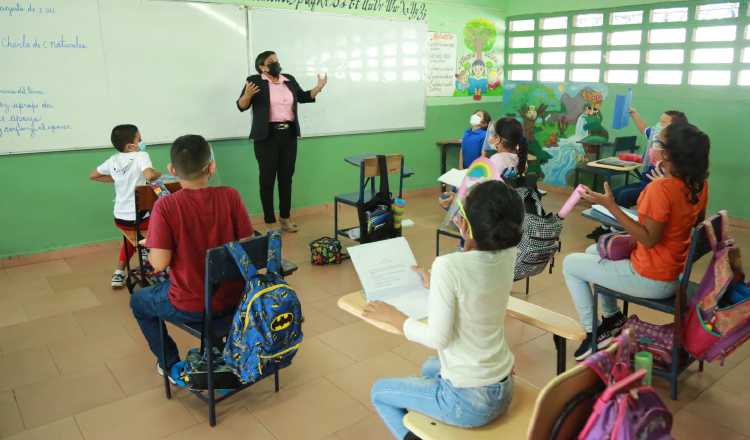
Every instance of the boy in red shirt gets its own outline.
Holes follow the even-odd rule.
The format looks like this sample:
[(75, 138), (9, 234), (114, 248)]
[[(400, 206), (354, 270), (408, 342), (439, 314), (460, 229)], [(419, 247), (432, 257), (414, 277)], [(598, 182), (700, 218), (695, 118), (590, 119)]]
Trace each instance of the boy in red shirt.
[[(159, 318), (177, 323), (202, 321), (204, 310), (205, 255), (208, 249), (252, 236), (253, 230), (246, 210), (238, 192), (230, 187), (209, 187), (209, 180), (216, 170), (210, 146), (201, 135), (184, 135), (175, 140), (171, 148), (171, 163), (167, 165), (168, 171), (179, 179), (183, 189), (158, 200), (151, 213), (150, 229), (146, 244), (150, 251), (149, 260), (157, 272), (170, 267), (170, 281), (140, 289), (132, 295), (130, 303), (134, 315), (153, 353), (157, 358), (157, 372), (162, 375), (168, 370), (171, 382), (179, 384), (180, 363), (177, 346), (170, 336), (166, 334), (166, 365), (159, 365), (162, 349), (159, 331)], [(222, 284), (214, 294), (212, 308), (216, 317), (233, 312), (238, 303), (243, 286), (242, 282), (231, 282)]]

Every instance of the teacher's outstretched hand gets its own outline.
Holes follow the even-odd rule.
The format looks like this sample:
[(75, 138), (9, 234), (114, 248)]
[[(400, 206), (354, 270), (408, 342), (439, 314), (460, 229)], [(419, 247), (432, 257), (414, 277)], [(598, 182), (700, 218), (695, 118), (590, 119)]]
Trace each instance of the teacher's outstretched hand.
[(260, 197), (266, 225), (273, 225), (276, 221), (274, 206), (274, 186), (278, 175), (280, 221), (282, 230), (295, 233), (299, 227), (290, 220), (291, 206), (292, 180), (295, 168), (297, 148), (297, 140), (301, 133), (297, 113), (297, 104), (314, 102), (316, 97), (327, 85), (327, 75), (317, 75), (317, 86), (305, 92), (293, 76), (283, 72), (276, 53), (271, 51), (265, 51), (256, 56), (255, 67), (258, 74), (248, 76), (236, 104), (241, 112), (252, 108), (252, 124), (250, 134), (259, 168)]

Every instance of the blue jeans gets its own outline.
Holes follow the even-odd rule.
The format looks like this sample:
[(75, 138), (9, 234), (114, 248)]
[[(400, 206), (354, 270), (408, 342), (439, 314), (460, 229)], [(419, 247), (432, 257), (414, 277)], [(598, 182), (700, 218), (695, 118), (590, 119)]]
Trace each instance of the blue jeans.
[[(593, 307), (594, 296), (590, 283), (595, 284), (636, 297), (652, 299), (663, 299), (671, 297), (674, 293), (678, 285), (677, 281), (668, 282), (649, 279), (635, 272), (629, 259), (614, 261), (600, 259), (596, 245), (590, 245), (584, 253), (573, 253), (566, 256), (563, 261), (563, 276), (580, 318), (580, 323), (588, 334), (593, 330)], [(616, 314), (620, 311), (615, 297), (601, 295), (603, 316), (610, 317)]]
[(402, 420), (407, 411), (415, 411), (451, 425), (467, 428), (483, 426), (507, 411), (511, 401), (513, 380), (511, 376), (499, 383), (482, 387), (466, 388), (457, 388), (440, 376), (440, 360), (436, 357), (430, 357), (422, 366), (421, 377), (390, 379), (380, 379), (372, 386), (371, 399), (379, 415), (396, 439), (401, 440), (409, 433)]
[(179, 361), (179, 352), (175, 343), (165, 330), (166, 366), (161, 365), (162, 346), (160, 337), (159, 318), (174, 323), (201, 322), (203, 318), (203, 312), (185, 312), (177, 309), (169, 302), (168, 295), (170, 284), (168, 281), (141, 289), (133, 293), (130, 300), (130, 306), (150, 349), (157, 359), (167, 375), (172, 365)]

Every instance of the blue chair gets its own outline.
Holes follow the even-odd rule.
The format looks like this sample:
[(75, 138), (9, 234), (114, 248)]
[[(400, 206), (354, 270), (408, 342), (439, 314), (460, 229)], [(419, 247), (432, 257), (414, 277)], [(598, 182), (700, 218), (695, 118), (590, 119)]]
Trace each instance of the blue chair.
[[(673, 315), (674, 319), (674, 337), (672, 351), (673, 362), (669, 369), (654, 367), (653, 374), (667, 379), (670, 383), (671, 398), (676, 401), (678, 392), (678, 377), (684, 371), (695, 361), (683, 348), (682, 339), (682, 328), (688, 300), (697, 290), (698, 284), (690, 281), (690, 278), (694, 264), (704, 256), (712, 251), (706, 234), (704, 224), (702, 223), (693, 228), (686, 263), (675, 295), (667, 299), (657, 300), (636, 297), (594, 284), (593, 318), (592, 337), (596, 341), (598, 326), (598, 304), (599, 296), (610, 296), (623, 301), (623, 312), (627, 316), (629, 303), (632, 303)], [(718, 214), (709, 219), (716, 231), (721, 230), (721, 218)], [(703, 370), (702, 360), (699, 364), (699, 371)], [(593, 347), (595, 352), (598, 347)]]
[[(214, 292), (221, 283), (232, 280), (238, 281), (243, 279), (232, 257), (224, 247), (218, 247), (207, 251), (205, 269), (205, 288), (204, 301), (205, 307), (204, 318), (202, 322), (178, 324), (172, 324), (197, 338), (201, 341), (201, 353), (212, 353), (213, 347), (222, 347), (231, 327), (234, 312), (215, 318), (212, 308), (212, 300)], [(207, 381), (208, 385), (205, 396), (202, 391), (189, 390), (208, 405), (210, 426), (216, 426), (215, 405), (225, 399), (248, 387), (253, 384), (245, 384), (220, 397), (215, 397), (215, 386), (213, 374), (212, 356), (206, 356), (208, 363)], [(268, 236), (256, 236), (240, 243), (255, 267), (260, 270), (266, 268), (268, 247)], [(297, 266), (287, 260), (282, 260), (282, 275), (286, 276), (297, 270)], [(165, 370), (164, 381), (165, 392), (167, 399), (171, 399), (171, 388), (167, 373)], [(275, 391), (279, 392), (279, 370), (268, 371), (266, 377), (273, 375), (275, 383)], [(166, 331), (165, 322), (160, 320), (160, 335), (163, 348)], [(161, 354), (161, 364), (166, 365), (166, 352), (165, 347)]]

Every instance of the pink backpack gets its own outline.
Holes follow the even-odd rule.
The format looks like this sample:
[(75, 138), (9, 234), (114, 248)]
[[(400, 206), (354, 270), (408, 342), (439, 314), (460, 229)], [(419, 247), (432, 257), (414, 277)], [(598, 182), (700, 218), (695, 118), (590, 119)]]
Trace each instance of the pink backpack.
[(635, 241), (631, 235), (622, 233), (608, 233), (600, 236), (597, 241), (597, 247), (598, 253), (601, 258), (613, 261), (629, 259), (632, 252), (635, 246)]
[(640, 385), (646, 371), (633, 372), (632, 359), (636, 347), (630, 330), (625, 330), (618, 338), (618, 349), (614, 357), (608, 350), (600, 351), (588, 357), (584, 362), (586, 366), (594, 370), (607, 386), (595, 404), (592, 413), (583, 429), (578, 436), (578, 440), (671, 440), (672, 415), (656, 392), (652, 387)]

